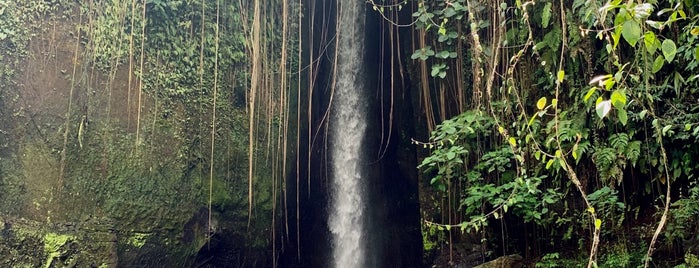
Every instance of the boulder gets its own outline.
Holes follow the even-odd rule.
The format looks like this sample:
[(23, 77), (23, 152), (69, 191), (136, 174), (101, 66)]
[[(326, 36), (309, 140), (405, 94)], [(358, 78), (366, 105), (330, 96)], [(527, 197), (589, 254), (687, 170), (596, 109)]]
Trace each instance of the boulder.
[(502, 256), (496, 259), (482, 264), (474, 267), (475, 268), (521, 268), (523, 259), (520, 255), (516, 254), (511, 255)]

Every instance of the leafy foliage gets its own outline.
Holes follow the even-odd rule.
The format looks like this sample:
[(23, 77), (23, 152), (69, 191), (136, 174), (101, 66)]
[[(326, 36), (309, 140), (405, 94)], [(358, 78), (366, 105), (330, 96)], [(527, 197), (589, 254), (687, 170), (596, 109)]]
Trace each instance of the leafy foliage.
[[(502, 214), (486, 213), (491, 209), (502, 209), (523, 221), (551, 228), (560, 228), (555, 222), (583, 222), (577, 228), (599, 230), (606, 236), (614, 236), (624, 232), (628, 211), (640, 211), (641, 200), (660, 195), (671, 186), (687, 189), (696, 175), (697, 165), (688, 159), (695, 158), (699, 136), (699, 109), (696, 104), (699, 58), (699, 32), (696, 1), (589, 1), (528, 1), (435, 1), (418, 3), (412, 14), (418, 29), (424, 32), (429, 41), (416, 47), (411, 59), (432, 65), (432, 79), (452, 83), (460, 81), (452, 71), (455, 66), (471, 66), (473, 77), (464, 82), (464, 87), (475, 92), (472, 101), (483, 115), (493, 122), (491, 128), (469, 132), (470, 138), (436, 147), (420, 166), (449, 167), (425, 173), (434, 184), (455, 180), (463, 182), (458, 209), (470, 219)], [(641, 249), (619, 246), (598, 260), (592, 255), (588, 265), (630, 266), (644, 258)], [(580, 189), (587, 207), (573, 207), (577, 214), (547, 208), (560, 200), (572, 201), (565, 188), (570, 186)], [(672, 203), (680, 226), (694, 227), (683, 217), (694, 212), (686, 196)], [(676, 238), (685, 236), (688, 232), (671, 224), (666, 231)], [(470, 53), (467, 57), (451, 54), (465, 51), (458, 40), (467, 40)], [(477, 93), (486, 94), (491, 106), (482, 107)], [(576, 221), (574, 217), (597, 214), (595, 221)], [(616, 191), (619, 187), (636, 187), (632, 190)], [(448, 157), (459, 152), (458, 162)], [(530, 182), (531, 187), (523, 187), (522, 180)], [(504, 55), (510, 58), (501, 59), (496, 55)], [(492, 135), (496, 128), (501, 135)], [(564, 229), (554, 232), (571, 233)], [(432, 139), (441, 134), (433, 132)], [(553, 259), (559, 255), (546, 255)]]

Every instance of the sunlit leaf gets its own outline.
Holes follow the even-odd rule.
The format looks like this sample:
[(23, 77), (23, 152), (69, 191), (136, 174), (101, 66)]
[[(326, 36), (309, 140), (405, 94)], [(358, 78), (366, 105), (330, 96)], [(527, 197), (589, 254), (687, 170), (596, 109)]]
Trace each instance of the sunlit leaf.
[(595, 222), (595, 229), (600, 229), (601, 227), (602, 222), (601, 219), (596, 219)]
[(627, 102), (627, 98), (624, 92), (620, 90), (615, 90), (611, 95), (611, 101), (614, 107), (615, 107), (619, 109), (623, 108), (626, 104)]
[(585, 101), (583, 102), (587, 102), (592, 96), (596, 91), (598, 89), (595, 87), (591, 87), (585, 95), (583, 100)]
[(651, 31), (647, 31), (644, 35), (644, 42), (646, 50), (651, 54), (654, 54), (658, 48), (656, 44), (657, 38), (655, 34)]
[(694, 35), (696, 35), (694, 36), (699, 35), (699, 26), (695, 26), (690, 32), (690, 34)]
[(649, 17), (653, 10), (653, 6), (649, 3), (641, 3), (643, 4), (639, 4), (634, 7), (634, 17), (638, 20), (642, 20), (648, 17)]
[(653, 28), (660, 30), (664, 27), (663, 26), (661, 22), (649, 20), (645, 20), (646, 24), (647, 24)]
[(614, 79), (606, 79), (604, 82), (604, 89), (608, 91), (612, 89), (616, 82), (616, 80)]
[(541, 97), (537, 102), (536, 107), (540, 110), (544, 109), (547, 103), (547, 101), (546, 97)]
[(607, 116), (611, 109), (612, 105), (611, 106), (611, 101), (607, 100), (606, 101), (602, 101), (597, 104), (596, 107), (596, 112), (599, 118), (603, 119), (603, 118)]
[(598, 84), (600, 87), (603, 86), (605, 80), (606, 80), (612, 77), (611, 73), (606, 75), (600, 75), (595, 77), (591, 80), (590, 80), (589, 84), (592, 85)]
[(528, 122), (528, 125), (531, 126), (534, 122), (537, 116), (537, 114), (534, 114), (534, 116), (533, 114)]
[(559, 83), (563, 82), (565, 74), (566, 73), (562, 70), (559, 70), (557, 74), (557, 82)]

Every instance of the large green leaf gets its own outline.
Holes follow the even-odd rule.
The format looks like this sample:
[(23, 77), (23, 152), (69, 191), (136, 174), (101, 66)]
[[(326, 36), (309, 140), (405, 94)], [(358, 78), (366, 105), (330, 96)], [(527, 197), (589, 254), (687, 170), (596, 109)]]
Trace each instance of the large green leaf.
[(672, 61), (676, 55), (677, 49), (676, 45), (673, 40), (669, 39), (667, 39), (662, 42), (662, 46), (661, 47), (663, 55), (668, 63)]
[(622, 36), (631, 46), (635, 46), (636, 44), (641, 38), (642, 31), (640, 26), (636, 21), (632, 20), (626, 20), (622, 26)]

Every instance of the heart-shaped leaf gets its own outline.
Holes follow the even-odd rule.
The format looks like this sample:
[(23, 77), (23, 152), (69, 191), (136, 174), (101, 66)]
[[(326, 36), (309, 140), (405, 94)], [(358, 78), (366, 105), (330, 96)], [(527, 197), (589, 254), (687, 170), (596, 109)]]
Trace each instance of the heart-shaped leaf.
[(663, 55), (668, 63), (672, 61), (676, 55), (677, 49), (676, 45), (673, 40), (669, 39), (665, 39), (662, 43), (661, 47)]
[(602, 119), (608, 115), (611, 109), (612, 105), (610, 100), (605, 100), (607, 101), (602, 101), (597, 104), (596, 107), (596, 112), (600, 119), (601, 118)]
[(636, 21), (632, 20), (626, 20), (622, 26), (622, 36), (632, 47), (636, 45), (637, 42), (641, 39), (641, 35), (642, 31), (640, 26)]

